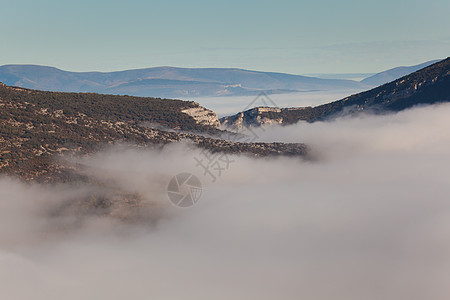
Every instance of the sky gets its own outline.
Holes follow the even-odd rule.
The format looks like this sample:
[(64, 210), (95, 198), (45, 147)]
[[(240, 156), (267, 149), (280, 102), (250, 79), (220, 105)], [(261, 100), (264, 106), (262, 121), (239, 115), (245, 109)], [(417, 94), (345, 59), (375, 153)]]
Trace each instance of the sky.
[(1, 31), (0, 64), (35, 64), (52, 66), (71, 71), (110, 71), (160, 66), (199, 67), (233, 67), (265, 71), (285, 72), (294, 74), (376, 72), (402, 65), (414, 65), (425, 61), (448, 57), (450, 52), (450, 0), (398, 0), (358, 1), (354, 0), (288, 1), (256, 1), (240, 0), (218, 1), (194, 0), (190, 1), (92, 0), (69, 1), (65, 0), (0, 0), (0, 25)]

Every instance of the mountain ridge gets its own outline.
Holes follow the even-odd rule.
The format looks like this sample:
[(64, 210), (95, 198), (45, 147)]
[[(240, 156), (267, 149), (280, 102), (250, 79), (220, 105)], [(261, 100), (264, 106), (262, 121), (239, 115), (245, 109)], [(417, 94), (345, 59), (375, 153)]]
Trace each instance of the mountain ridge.
[(399, 111), (420, 104), (432, 104), (440, 102), (450, 102), (450, 57), (420, 70), (391, 82), (361, 93), (352, 95), (343, 99), (314, 107), (272, 108), (267, 109), (253, 108), (243, 112), (230, 116), (225, 117), (220, 119), (222, 125), (232, 127), (255, 126), (260, 126), (266, 124), (280, 124), (284, 125), (293, 124), (299, 121), (305, 121), (312, 122), (325, 120), (338, 115), (356, 113), (369, 110), (376, 113), (378, 112)]
[[(187, 141), (194, 146), (215, 153), (244, 154), (252, 156), (291, 155), (307, 157), (307, 148), (304, 144), (260, 143), (244, 140), (235, 134), (218, 129), (219, 123), (216, 114), (192, 101), (107, 95), (88, 93), (69, 93), (40, 91), (10, 86), (0, 83), (0, 173), (14, 175), (26, 180), (34, 180), (46, 182), (63, 181), (71, 181), (77, 179), (77, 170), (65, 164), (61, 157), (65, 155), (89, 155), (108, 145), (124, 143), (134, 147), (163, 147), (168, 144), (183, 141)], [(226, 135), (231, 138), (223, 139), (221, 135)]]
[[(19, 86), (27, 88), (51, 91), (70, 92), (86, 92), (107, 93), (125, 95), (161, 97), (170, 98), (200, 96), (223, 96), (257, 94), (262, 91), (287, 92), (319, 90), (354, 89), (363, 89), (367, 85), (355, 81), (336, 79), (324, 79), (305, 76), (273, 72), (254, 71), (236, 68), (193, 68), (161, 67), (147, 68), (109, 72), (74, 72), (66, 71), (53, 67), (33, 65), (5, 65), (0, 67), (0, 81), (11, 86)], [(163, 82), (159, 85), (142, 85), (142, 80), (149, 79), (179, 80), (177, 82)]]

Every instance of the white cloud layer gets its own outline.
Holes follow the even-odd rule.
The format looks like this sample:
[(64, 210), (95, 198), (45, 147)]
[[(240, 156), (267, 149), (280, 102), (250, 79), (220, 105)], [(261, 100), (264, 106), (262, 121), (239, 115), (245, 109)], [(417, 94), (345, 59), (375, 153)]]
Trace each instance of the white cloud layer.
[[(450, 105), (418, 108), (388, 116), (367, 116), (330, 122), (270, 128), (260, 133), (261, 139), (309, 143), (317, 155), (319, 161), (307, 162), (297, 158), (255, 159), (236, 157), (228, 170), (213, 184), (197, 167), (193, 158), (200, 153), (182, 144), (170, 147), (161, 152), (115, 149), (81, 161), (89, 167), (84, 171), (109, 186), (141, 194), (148, 207), (140, 217), (154, 219), (152, 223), (124, 224), (108, 217), (96, 216), (74, 221), (70, 210), (63, 210), (76, 196), (92, 194), (92, 187), (42, 186), (21, 183), (7, 178), (0, 179), (0, 299), (230, 299), (397, 300), (410, 299), (447, 300), (450, 293), (450, 201), (448, 196), (450, 192)], [(205, 185), (200, 203), (189, 209), (180, 209), (170, 206), (165, 194), (166, 185), (172, 175), (187, 171), (196, 174)]]

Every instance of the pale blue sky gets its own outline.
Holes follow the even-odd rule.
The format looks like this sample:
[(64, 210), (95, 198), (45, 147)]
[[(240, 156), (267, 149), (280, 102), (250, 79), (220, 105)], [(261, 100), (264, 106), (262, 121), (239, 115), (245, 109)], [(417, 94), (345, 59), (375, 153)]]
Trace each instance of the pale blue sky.
[(75, 71), (107, 71), (167, 65), (185, 67), (234, 67), (299, 74), (316, 73), (375, 72), (400, 65), (411, 65), (434, 59), (450, 56), (450, 0), (380, 0), (374, 1), (341, 0), (291, 1), (287, 0), (265, 1), (230, 0), (226, 1), (200, 0), (181, 1), (99, 0), (0, 0), (0, 64), (42, 64)]

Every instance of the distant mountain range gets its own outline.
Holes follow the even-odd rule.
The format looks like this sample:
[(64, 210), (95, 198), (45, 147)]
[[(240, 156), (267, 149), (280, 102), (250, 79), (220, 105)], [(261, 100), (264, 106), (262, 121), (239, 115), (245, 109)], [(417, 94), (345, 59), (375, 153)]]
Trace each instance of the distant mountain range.
[(40, 90), (66, 92), (95, 92), (95, 93), (168, 98), (191, 98), (196, 97), (257, 95), (262, 92), (269, 94), (314, 91), (362, 90), (389, 82), (427, 66), (438, 61), (431, 61), (416, 66), (395, 68), (373, 75), (360, 81), (354, 80), (348, 80), (364, 76), (364, 74), (327, 74), (316, 75), (323, 78), (270, 72), (263, 72), (240, 69), (218, 68), (188, 68), (160, 67), (104, 73), (100, 72), (69, 72), (52, 67), (33, 65), (8, 65), (0, 66), (0, 81), (8, 85)]
[(323, 90), (362, 89), (367, 88), (366, 84), (350, 80), (330, 79), (325, 79), (296, 75), (268, 72), (262, 72), (239, 69), (206, 68), (198, 69), (178, 68), (170, 67), (161, 67), (105, 73), (97, 72), (70, 72), (51, 67), (31, 65), (6, 65), (0, 67), (0, 81), (8, 85), (41, 90), (68, 92), (97, 92), (95, 93), (173, 98), (212, 96), (222, 96), (255, 95), (263, 91), (268, 94), (275, 93), (283, 93), (300, 91)]
[(325, 79), (341, 79), (357, 81), (359, 82), (367, 78), (376, 74), (377, 73), (312, 73), (308, 74), (303, 75), (308, 76), (315, 77)]
[(432, 64), (432, 65), (388, 83), (367, 91), (347, 97), (341, 100), (314, 107), (280, 108), (270, 107), (256, 107), (229, 117), (225, 117), (220, 120), (223, 125), (239, 128), (245, 126), (259, 126), (267, 124), (293, 124), (301, 120), (311, 122), (326, 120), (338, 116), (345, 114), (354, 114), (364, 111), (368, 111), (374, 113), (382, 113), (392, 111), (400, 111), (411, 107), (415, 105), (428, 104), (432, 104), (442, 102), (450, 102), (450, 58)]
[(377, 73), (316, 73), (306, 74), (304, 75), (309, 76), (326, 79), (343, 79), (352, 80), (364, 83), (370, 86), (378, 86), (395, 80), (399, 78), (412, 73), (428, 66), (441, 60), (434, 60), (411, 66), (405, 66), (397, 67), (384, 71)]

